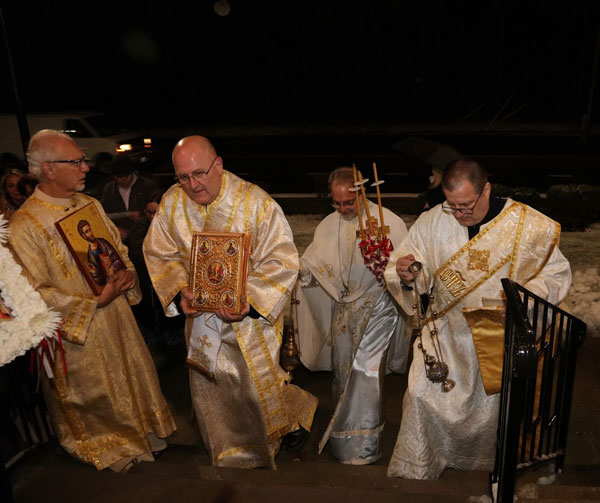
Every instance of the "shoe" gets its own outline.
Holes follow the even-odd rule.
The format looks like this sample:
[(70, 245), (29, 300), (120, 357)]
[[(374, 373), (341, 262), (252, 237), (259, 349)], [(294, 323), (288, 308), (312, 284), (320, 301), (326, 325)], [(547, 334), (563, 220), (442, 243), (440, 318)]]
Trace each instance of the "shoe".
[(285, 435), (283, 439), (282, 443), (285, 449), (290, 452), (296, 452), (300, 451), (303, 447), (309, 435), (308, 431), (301, 427), (296, 430)]

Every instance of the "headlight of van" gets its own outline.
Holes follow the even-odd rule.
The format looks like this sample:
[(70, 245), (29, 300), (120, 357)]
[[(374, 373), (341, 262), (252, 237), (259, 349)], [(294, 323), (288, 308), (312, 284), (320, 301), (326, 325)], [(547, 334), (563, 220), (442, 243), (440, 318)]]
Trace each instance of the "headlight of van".
[(133, 150), (132, 149), (132, 145), (128, 143), (126, 144), (122, 144), (117, 147), (116, 150), (117, 153), (120, 153)]

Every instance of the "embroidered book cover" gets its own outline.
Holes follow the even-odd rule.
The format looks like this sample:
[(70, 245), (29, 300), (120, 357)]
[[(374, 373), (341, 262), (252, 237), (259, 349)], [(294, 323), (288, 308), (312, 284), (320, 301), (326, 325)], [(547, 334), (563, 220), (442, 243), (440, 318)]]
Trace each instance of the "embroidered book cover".
[(99, 295), (102, 291), (108, 280), (112, 276), (119, 270), (126, 269), (124, 262), (117, 249), (102, 218), (98, 209), (93, 202), (71, 213), (55, 223), (58, 231), (65, 242), (75, 261), (95, 295)]
[(196, 232), (193, 237), (190, 269), (191, 285), (193, 297), (192, 305), (205, 311), (215, 311), (221, 308), (225, 308), (236, 314), (240, 313), (242, 306), (246, 301), (245, 295), (248, 263), (250, 251), (250, 235), (243, 233), (200, 233)]

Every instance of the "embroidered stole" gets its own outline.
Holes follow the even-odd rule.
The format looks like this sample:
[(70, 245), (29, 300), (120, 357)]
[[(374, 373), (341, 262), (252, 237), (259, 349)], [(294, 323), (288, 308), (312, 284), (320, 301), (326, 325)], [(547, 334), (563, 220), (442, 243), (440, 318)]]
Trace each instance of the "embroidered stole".
[[(265, 422), (267, 441), (271, 443), (298, 427), (289, 416), (290, 409), (287, 405), (287, 390), (288, 376), (279, 365), (278, 360), (283, 328), (283, 314), (272, 320), (267, 311), (263, 322), (246, 316), (241, 322), (222, 324), (213, 320), (213, 334), (205, 329), (194, 341), (189, 340), (190, 348), (188, 355), (188, 361), (212, 379), (217, 374), (218, 353), (221, 343), (220, 339), (223, 331), (232, 329), (249, 370), (258, 395)], [(185, 217), (190, 240), (194, 232), (215, 232), (223, 230), (230, 233), (236, 219), (243, 218), (245, 232), (250, 233), (252, 228), (257, 228), (262, 215), (257, 215), (254, 226), (247, 208), (240, 217), (241, 198), (249, 199), (249, 193), (244, 192), (248, 185), (244, 181), (234, 182), (229, 175), (223, 177), (223, 186), (217, 199), (207, 207), (200, 206), (198, 211), (205, 212), (201, 221), (192, 222), (192, 218), (188, 214), (188, 208), (184, 206)], [(264, 282), (271, 285), (271, 290), (265, 288), (262, 294), (267, 298), (274, 289), (276, 296), (286, 287), (265, 277)], [(228, 213), (222, 208), (216, 209), (219, 202), (224, 199), (226, 191), (234, 194), (232, 203), (227, 207)], [(248, 293), (248, 301), (261, 312), (262, 298), (251, 299)], [(176, 204), (173, 205), (171, 224), (173, 229)], [(184, 256), (183, 260), (189, 261), (189, 256)], [(193, 327), (188, 333), (194, 334)], [(251, 274), (258, 275), (255, 269)]]
[(443, 316), (484, 283), (506, 264), (510, 263), (508, 278), (524, 283), (532, 279), (543, 269), (560, 238), (560, 225), (537, 211), (521, 203), (514, 202), (496, 217), (479, 233), (438, 268), (434, 274), (435, 293), (438, 310), (424, 321), (430, 322)]

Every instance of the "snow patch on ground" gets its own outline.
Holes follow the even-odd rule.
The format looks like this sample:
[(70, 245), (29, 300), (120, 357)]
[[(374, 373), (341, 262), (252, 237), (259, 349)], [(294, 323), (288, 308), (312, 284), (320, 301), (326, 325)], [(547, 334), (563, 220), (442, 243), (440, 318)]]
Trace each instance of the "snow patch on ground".
[(600, 337), (600, 276), (596, 267), (593, 267), (574, 271), (571, 289), (563, 302), (566, 311), (583, 320), (587, 325), (587, 332), (589, 337)]

